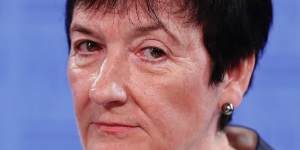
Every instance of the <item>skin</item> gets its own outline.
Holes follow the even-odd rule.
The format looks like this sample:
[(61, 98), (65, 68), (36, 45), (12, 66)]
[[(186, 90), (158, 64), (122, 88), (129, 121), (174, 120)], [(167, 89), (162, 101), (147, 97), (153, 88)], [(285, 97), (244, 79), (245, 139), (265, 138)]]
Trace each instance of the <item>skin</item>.
[[(217, 131), (217, 123), (222, 105), (227, 102), (233, 103), (235, 107), (238, 106), (248, 85), (253, 68), (255, 58), (251, 57), (241, 62), (239, 66), (227, 73), (223, 82), (215, 86), (209, 85), (211, 66), (211, 60), (203, 43), (201, 27), (197, 27), (191, 24), (186, 24), (179, 16), (165, 15), (159, 12), (159, 17), (164, 26), (159, 25), (141, 10), (131, 9), (127, 13), (123, 12), (116, 14), (110, 12), (105, 14), (100, 11), (96, 12), (79, 8), (75, 8), (73, 19), (70, 30), (71, 44), (71, 51), (69, 59), (68, 74), (72, 90), (76, 115), (82, 143), (85, 150), (167, 150), (232, 149), (224, 133)], [(154, 53), (152, 47), (159, 48), (159, 54)]]

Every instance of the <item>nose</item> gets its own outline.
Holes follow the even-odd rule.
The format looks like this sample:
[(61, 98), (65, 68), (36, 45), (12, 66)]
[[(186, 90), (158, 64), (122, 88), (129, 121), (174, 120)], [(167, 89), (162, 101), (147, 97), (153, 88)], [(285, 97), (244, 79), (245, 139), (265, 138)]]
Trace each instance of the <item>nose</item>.
[(121, 67), (120, 62), (118, 61), (110, 61), (110, 62), (105, 60), (101, 65), (98, 73), (94, 79), (93, 83), (89, 91), (89, 96), (91, 101), (97, 103), (95, 104), (101, 105), (107, 108), (110, 108), (120, 106), (125, 104), (127, 100), (127, 96), (126, 91), (124, 87), (124, 78), (126, 75), (126, 70), (125, 73)]

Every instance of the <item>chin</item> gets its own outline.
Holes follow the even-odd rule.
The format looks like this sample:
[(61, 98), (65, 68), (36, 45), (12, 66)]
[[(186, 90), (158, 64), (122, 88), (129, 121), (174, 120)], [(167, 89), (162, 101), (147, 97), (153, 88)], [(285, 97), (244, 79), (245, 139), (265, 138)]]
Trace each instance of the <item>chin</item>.
[(153, 148), (149, 147), (149, 144), (143, 143), (138, 143), (134, 141), (130, 142), (131, 141), (115, 141), (107, 142), (91, 141), (87, 146), (85, 149), (86, 150), (153, 150)]
[(122, 133), (124, 132), (119, 133), (113, 132), (94, 130), (93, 126), (89, 130), (87, 137), (84, 141), (84, 150), (151, 150), (155, 149), (156, 150), (160, 150), (152, 146), (156, 145), (150, 141), (149, 137), (142, 133), (139, 129), (126, 132)]

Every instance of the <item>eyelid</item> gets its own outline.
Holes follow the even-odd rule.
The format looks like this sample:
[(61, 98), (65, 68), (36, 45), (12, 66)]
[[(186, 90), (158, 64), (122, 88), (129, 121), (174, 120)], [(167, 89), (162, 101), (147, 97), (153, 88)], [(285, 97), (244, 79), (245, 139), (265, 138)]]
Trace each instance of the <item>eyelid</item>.
[(73, 48), (76, 53), (80, 51), (80, 46), (86, 42), (91, 42), (95, 43), (98, 48), (99, 46), (99, 49), (103, 49), (104, 45), (103, 47), (103, 44), (101, 44), (95, 41), (96, 40), (86, 39), (79, 39), (81, 40), (76, 40), (76, 41), (72, 43), (72, 50)]
[[(135, 55), (136, 55), (144, 62), (155, 64), (160, 63), (168, 59), (169, 58), (170, 58), (169, 54), (169, 50), (165, 50), (167, 49), (166, 46), (158, 46), (158, 44), (140, 44), (139, 48), (138, 46), (136, 53), (135, 51)], [(162, 52), (163, 50), (164, 55), (162, 57), (158, 58), (150, 59), (145, 56), (144, 57), (144, 53), (147, 49), (151, 49), (149, 48), (157, 48), (161, 50)], [(162, 45), (164, 45), (163, 43)]]
[[(159, 50), (163, 52), (161, 53), (163, 53), (161, 57), (157, 58), (152, 57), (154, 58), (152, 60), (160, 60), (167, 57), (168, 54), (166, 53), (164, 49), (157, 47), (145, 47), (144, 49), (143, 47), (143, 52), (146, 52), (147, 48), (149, 50), (159, 49)], [(146, 58), (148, 56), (145, 55), (144, 57)], [(150, 54), (151, 56), (151, 51)], [(152, 59), (148, 59), (150, 60)]]
[(138, 53), (138, 51), (139, 51), (146, 48), (156, 47), (162, 50), (166, 53), (166, 56), (170, 55), (171, 53), (172, 55), (172, 52), (170, 48), (165, 44), (163, 44), (165, 43), (161, 41), (156, 39), (145, 39), (136, 47), (138, 47), (137, 51), (134, 53)]

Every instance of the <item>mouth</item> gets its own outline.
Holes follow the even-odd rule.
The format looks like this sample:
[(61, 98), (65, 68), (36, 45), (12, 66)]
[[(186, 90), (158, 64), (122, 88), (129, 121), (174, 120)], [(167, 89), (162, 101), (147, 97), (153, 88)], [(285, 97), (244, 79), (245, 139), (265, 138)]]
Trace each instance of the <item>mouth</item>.
[(98, 132), (103, 133), (115, 135), (121, 134), (125, 134), (133, 130), (138, 128), (140, 126), (136, 125), (124, 123), (112, 122), (95, 122), (92, 124), (94, 124)]

